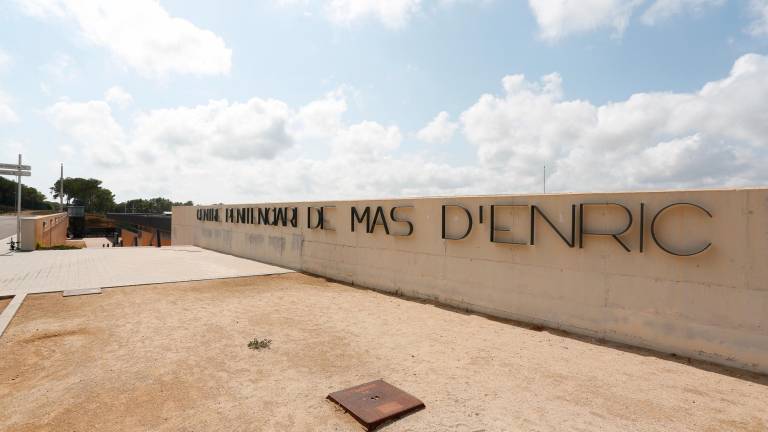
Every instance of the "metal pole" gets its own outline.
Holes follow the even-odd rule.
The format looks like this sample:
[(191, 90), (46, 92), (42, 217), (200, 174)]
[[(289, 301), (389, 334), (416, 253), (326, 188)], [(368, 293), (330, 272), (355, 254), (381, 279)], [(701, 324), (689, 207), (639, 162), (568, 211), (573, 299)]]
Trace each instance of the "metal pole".
[(60, 168), (60, 211), (62, 212), (64, 211), (63, 196), (63, 186), (64, 182), (63, 173), (63, 163), (61, 163)]
[(546, 194), (546, 165), (544, 165), (543, 170), (543, 193)]
[[(21, 195), (22, 191), (21, 182), (21, 175), (17, 175), (17, 235), (16, 239), (17, 249), (21, 239), (20, 235), (21, 227), (20, 223), (21, 203)], [(18, 156), (18, 170), (20, 174), (22, 162), (22, 156), (20, 153)]]

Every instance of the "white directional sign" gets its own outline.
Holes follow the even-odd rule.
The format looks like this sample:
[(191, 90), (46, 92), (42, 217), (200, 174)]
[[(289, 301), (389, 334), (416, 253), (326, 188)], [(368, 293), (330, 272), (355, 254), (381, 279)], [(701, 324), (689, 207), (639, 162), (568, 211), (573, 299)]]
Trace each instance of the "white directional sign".
[(18, 154), (18, 164), (6, 164), (0, 163), (0, 175), (9, 175), (17, 177), (17, 192), (16, 196), (17, 200), (17, 232), (15, 240), (15, 246), (13, 240), (11, 242), (11, 249), (18, 249), (21, 239), (21, 224), (20, 220), (22, 199), (21, 200), (22, 192), (21, 176), (31, 176), (31, 166), (27, 165), (22, 165), (22, 155)]
[(28, 171), (18, 171), (14, 170), (0, 169), (0, 175), (22, 176), (31, 176), (31, 173)]
[(30, 171), (32, 166), (28, 165), (8, 164), (0, 163), (0, 169), (8, 169), (17, 170)]

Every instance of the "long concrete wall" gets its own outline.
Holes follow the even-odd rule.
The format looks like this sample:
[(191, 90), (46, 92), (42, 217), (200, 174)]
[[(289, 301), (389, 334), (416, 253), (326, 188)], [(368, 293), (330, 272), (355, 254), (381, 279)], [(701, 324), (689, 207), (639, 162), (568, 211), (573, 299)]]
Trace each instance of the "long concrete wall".
[[(173, 209), (172, 244), (194, 245), (308, 272), (370, 288), (427, 299), (500, 317), (515, 319), (605, 339), (768, 373), (768, 189), (464, 197), (177, 207)], [(368, 207), (371, 226), (366, 226), (364, 212)], [(614, 237), (590, 233), (622, 233)], [(322, 206), (324, 223), (318, 223)], [(473, 228), (467, 233), (469, 215)], [(531, 238), (531, 215), (535, 237)]]

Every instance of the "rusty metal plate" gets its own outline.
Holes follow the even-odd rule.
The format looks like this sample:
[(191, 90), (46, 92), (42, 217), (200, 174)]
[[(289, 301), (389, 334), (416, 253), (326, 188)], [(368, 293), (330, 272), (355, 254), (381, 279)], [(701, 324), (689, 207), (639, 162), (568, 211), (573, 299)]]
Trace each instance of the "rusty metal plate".
[(381, 380), (377, 380), (330, 394), (326, 397), (341, 406), (370, 431), (385, 423), (424, 408), (423, 402), (411, 395)]

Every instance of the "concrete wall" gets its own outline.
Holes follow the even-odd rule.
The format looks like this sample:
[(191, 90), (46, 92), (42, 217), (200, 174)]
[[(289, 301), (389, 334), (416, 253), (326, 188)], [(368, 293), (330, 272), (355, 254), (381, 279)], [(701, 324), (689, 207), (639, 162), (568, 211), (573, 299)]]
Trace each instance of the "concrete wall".
[[(297, 207), (297, 227), (260, 225), (256, 209), (254, 222), (236, 223), (225, 221), (225, 208), (271, 208), (272, 204), (173, 208), (173, 243), (193, 245), (300, 270), (383, 291), (424, 298), (476, 311), (757, 371), (768, 373), (768, 189), (600, 194), (566, 194), (432, 198), (312, 203), (280, 203), (274, 207)], [(631, 250), (627, 252), (613, 237), (585, 235), (579, 244), (580, 204), (619, 203), (632, 212), (633, 224), (619, 239)], [(585, 232), (620, 232), (629, 218), (620, 206), (585, 206), (583, 220)], [(383, 208), (391, 234), (406, 234), (408, 225), (390, 220), (392, 206), (413, 206), (396, 210), (396, 219), (409, 219), (415, 227), (411, 236), (387, 235), (380, 224), (369, 234), (361, 223), (351, 232), (351, 206), (362, 212), (366, 206)], [(575, 204), (575, 245), (570, 248), (537, 213), (534, 246), (491, 242), (490, 205), (521, 205), (523, 207), (495, 207), (495, 241), (530, 242), (530, 205), (538, 206), (570, 242), (571, 206)], [(442, 239), (442, 205), (462, 205), (473, 216), (473, 230), (462, 240)], [(651, 231), (652, 218), (667, 205), (682, 202), (697, 204), (711, 213), (711, 218), (699, 208), (680, 204), (667, 210), (656, 222), (656, 236), (660, 244), (675, 253), (689, 253), (712, 243), (703, 253), (686, 257), (668, 254), (654, 241)], [(467, 229), (466, 216), (460, 208), (446, 208), (446, 237), (457, 236)], [(336, 206), (325, 211), (326, 229), (307, 228), (307, 212), (309, 207)], [(198, 209), (219, 209), (219, 221), (198, 221)], [(640, 204), (644, 204), (644, 221), (640, 224)], [(318, 221), (314, 210), (312, 226)]]
[(65, 244), (69, 219), (67, 213), (59, 213), (50, 215), (27, 217), (21, 217), (21, 242), (20, 246), (21, 250), (28, 251), (35, 250), (38, 245), (45, 247), (60, 245)]

